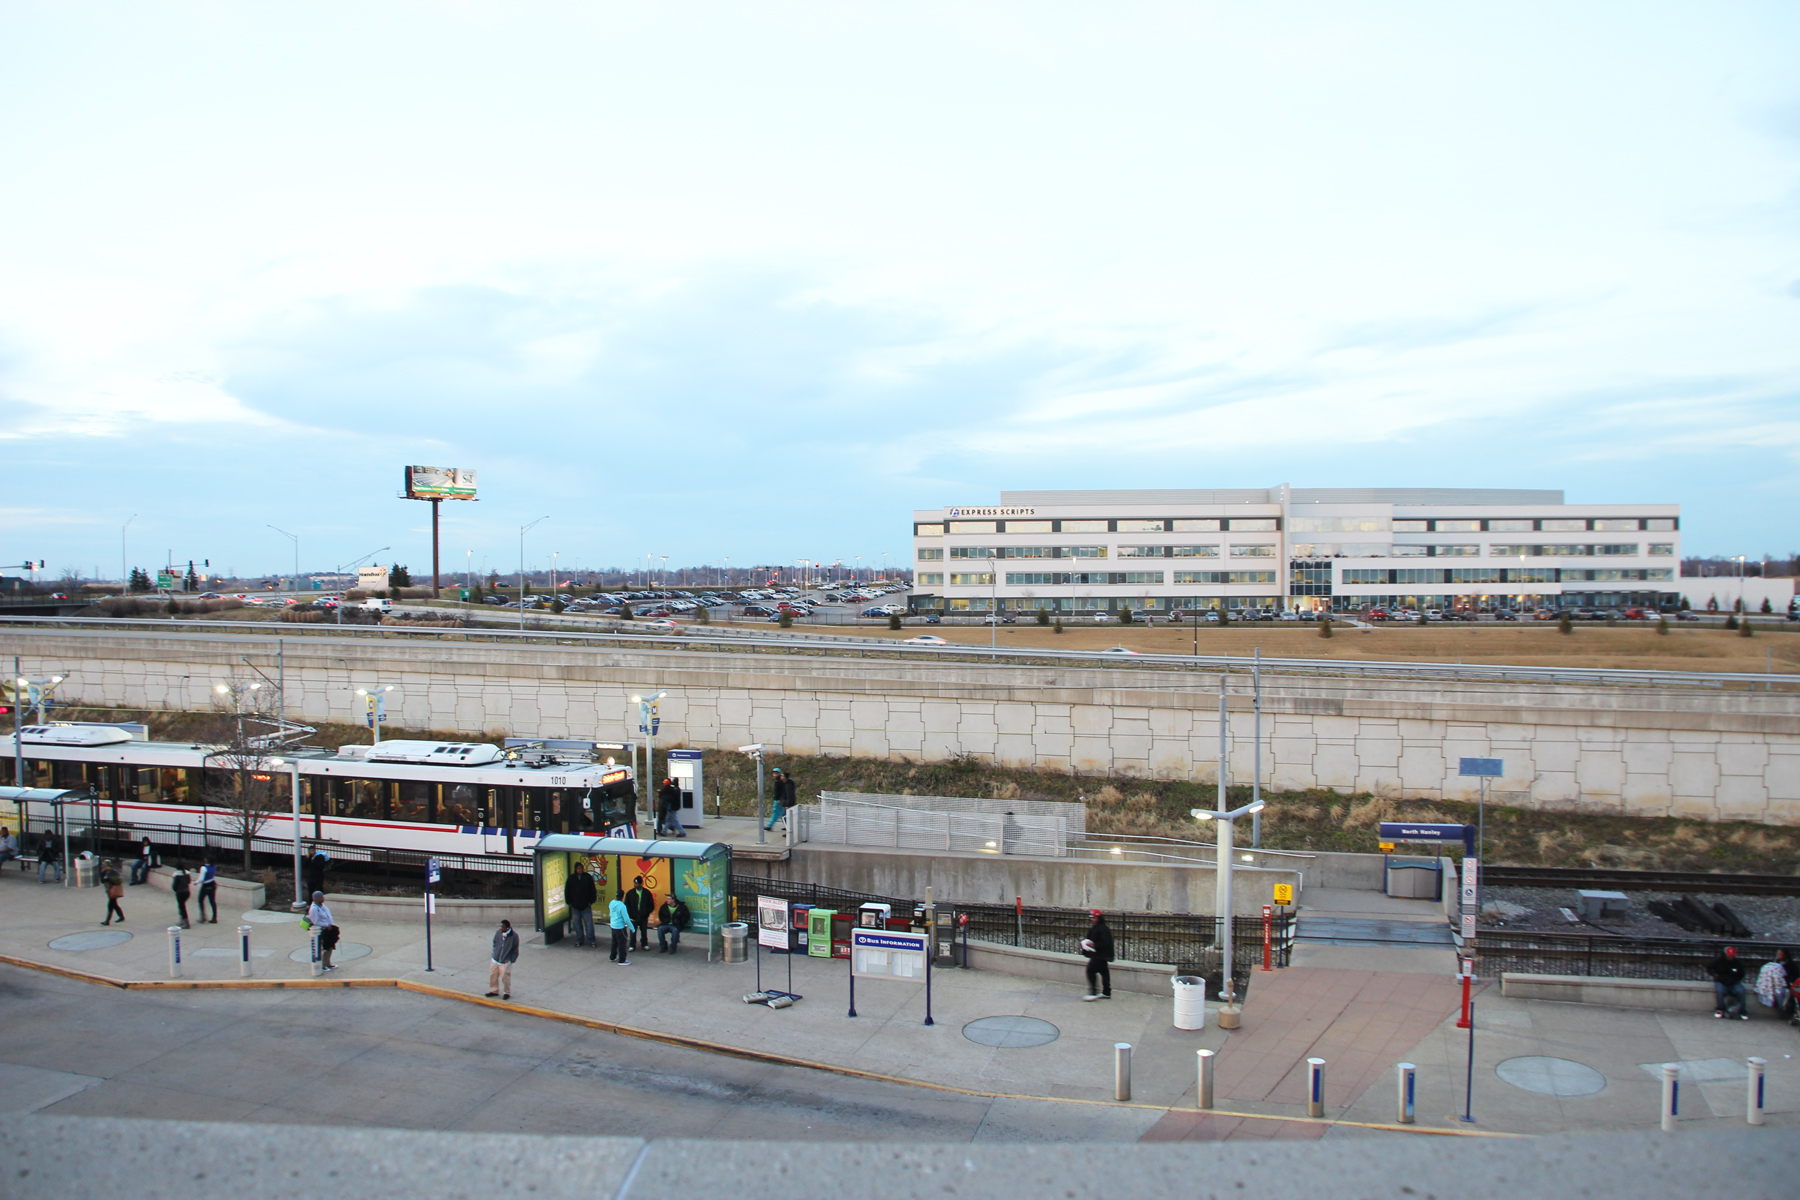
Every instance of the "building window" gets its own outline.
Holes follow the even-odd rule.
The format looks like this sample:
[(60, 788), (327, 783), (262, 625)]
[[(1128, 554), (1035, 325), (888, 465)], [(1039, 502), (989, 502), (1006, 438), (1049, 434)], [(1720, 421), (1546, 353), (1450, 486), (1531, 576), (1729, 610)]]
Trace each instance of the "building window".
[(1168, 548), (1169, 557), (1180, 558), (1217, 558), (1219, 550), (1218, 545), (1191, 545), (1187, 546), (1173, 546)]
[(1053, 585), (1066, 584), (1069, 580), (1069, 575), (1065, 573), (1039, 572), (1027, 572), (1023, 573), (1006, 573), (1005, 581), (1008, 586)]
[(1394, 582), (1389, 576), (1393, 573), (1388, 569), (1370, 569), (1346, 568), (1342, 573), (1344, 585), (1380, 585)]
[(1669, 580), (1674, 576), (1671, 568), (1653, 568), (1646, 569), (1644, 577), (1648, 580)]
[(1534, 530), (1535, 521), (1528, 519), (1493, 519), (1488, 521), (1488, 530), (1492, 532), (1530, 532)]
[(944, 577), (942, 573), (934, 573), (928, 572), (917, 574), (917, 583), (921, 586), (942, 586)]
[(1444, 571), (1440, 569), (1397, 569), (1394, 573), (1394, 583), (1399, 584), (1435, 584), (1443, 582)]
[(1227, 572), (1227, 582), (1233, 584), (1272, 584), (1276, 582), (1276, 571), (1233, 571)]
[(1234, 518), (1229, 520), (1229, 529), (1235, 532), (1239, 531), (1258, 532), (1276, 532), (1280, 526), (1276, 518)]
[(1480, 545), (1467, 545), (1463, 544), (1445, 545), (1440, 544), (1434, 547), (1435, 556), (1446, 557), (1473, 557), (1480, 555)]
[(1051, 521), (1042, 521), (1008, 521), (1004, 522), (1006, 532), (1018, 534), (1041, 534), (1053, 532)]
[(1219, 584), (1225, 582), (1225, 572), (1215, 571), (1175, 571), (1173, 581), (1177, 584)]
[(1113, 573), (1113, 582), (1120, 585), (1145, 584), (1161, 585), (1164, 581), (1164, 573), (1160, 571), (1154, 572), (1117, 572)]
[(1674, 553), (1674, 545), (1671, 543), (1652, 543), (1649, 547), (1649, 552), (1650, 556), (1672, 556)]
[(1428, 555), (1430, 547), (1422, 545), (1395, 545), (1392, 549), (1392, 557), (1424, 557)]
[(1631, 543), (1629, 544), (1602, 544), (1594, 547), (1594, 551), (1597, 555), (1606, 556), (1637, 556), (1639, 552), (1639, 544)]
[(998, 548), (996, 553), (998, 558), (1029, 559), (1045, 559), (1057, 557), (1055, 547), (1039, 546), (1041, 547), (1004, 547)]
[(1131, 519), (1121, 519), (1116, 522), (1117, 531), (1122, 533), (1135, 532), (1165, 532), (1165, 523), (1161, 520)]
[(917, 559), (924, 561), (941, 561), (944, 557), (944, 550), (940, 547), (933, 548), (919, 548), (916, 552)]
[(1440, 519), (1433, 522), (1434, 532), (1479, 532), (1481, 524), (1479, 520), (1465, 519)]
[(1059, 523), (1059, 531), (1065, 533), (1103, 533), (1108, 532), (1108, 522), (1104, 520), (1064, 520)]
[(987, 559), (996, 557), (996, 550), (990, 547), (970, 546), (950, 547), (950, 559)]
[(1243, 544), (1241, 545), (1233, 545), (1230, 550), (1231, 557), (1274, 557), (1276, 548), (1274, 544)]
[(951, 573), (949, 577), (949, 584), (956, 586), (992, 586), (995, 576), (991, 573)]
[(1288, 527), (1290, 533), (1342, 533), (1346, 532), (1369, 533), (1388, 533), (1392, 522), (1384, 517), (1347, 517), (1343, 516), (1325, 517), (1290, 516)]
[(1647, 531), (1673, 531), (1678, 527), (1675, 518), (1648, 518), (1643, 521), (1643, 529)]
[(1640, 527), (1640, 519), (1598, 519), (1593, 522), (1593, 530), (1611, 532), (1638, 531)]
[(1221, 528), (1221, 521), (1216, 519), (1177, 519), (1171, 522), (1171, 532), (1219, 532)]
[(1371, 557), (1389, 557), (1391, 547), (1386, 544), (1368, 543), (1292, 543), (1289, 549), (1290, 558), (1306, 558), (1310, 559), (1348, 557), (1366, 558)]
[(945, 527), (941, 524), (922, 524), (915, 524), (915, 535), (920, 537), (935, 536), (943, 536)]
[(1547, 532), (1563, 532), (1586, 531), (1589, 523), (1584, 519), (1563, 519), (1545, 519), (1540, 522), (1540, 530)]
[(1403, 519), (1397, 519), (1392, 522), (1393, 533), (1421, 533), (1428, 532), (1428, 522), (1424, 520)]
[(998, 531), (997, 521), (954, 521), (949, 523), (949, 533), (954, 534), (991, 534)]
[(1076, 558), (1108, 558), (1107, 546), (1068, 546), (1061, 548), (1061, 557)]
[(1290, 596), (1328, 596), (1332, 594), (1332, 569), (1330, 563), (1320, 562), (1290, 563)]

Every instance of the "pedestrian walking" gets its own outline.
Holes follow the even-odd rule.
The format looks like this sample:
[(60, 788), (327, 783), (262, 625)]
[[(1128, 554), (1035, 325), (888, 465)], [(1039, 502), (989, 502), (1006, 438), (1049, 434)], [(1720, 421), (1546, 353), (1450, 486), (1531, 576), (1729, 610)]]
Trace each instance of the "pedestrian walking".
[(171, 892), (177, 903), (181, 927), (185, 929), (190, 927), (187, 905), (191, 892), (191, 878), (178, 863), (170, 882)]
[(572, 873), (564, 889), (564, 898), (571, 912), (571, 918), (577, 947), (588, 946), (597, 946), (597, 941), (592, 908), (597, 899), (598, 891), (592, 876), (583, 865)]
[(657, 934), (659, 943), (659, 953), (674, 953), (678, 951), (681, 930), (688, 926), (691, 915), (687, 905), (671, 892), (658, 912)]
[(337, 969), (331, 960), (340, 938), (341, 931), (335, 924), (334, 916), (326, 903), (323, 891), (314, 891), (307, 916), (309, 924), (319, 932), (319, 941), (323, 971), (331, 971)]
[(145, 834), (142, 838), (130, 870), (130, 881), (133, 886), (144, 884), (154, 863), (154, 850), (149, 836)]
[(1728, 945), (1709, 964), (1708, 971), (1714, 982), (1716, 1006), (1715, 1018), (1736, 1017), (1747, 1021), (1748, 1017), (1745, 1001), (1744, 967), (1738, 958), (1735, 946)]
[(797, 787), (793, 779), (783, 768), (777, 767), (773, 771), (771, 812), (764, 829), (774, 829), (789, 808), (798, 806)]
[(519, 955), (520, 941), (509, 920), (502, 919), (493, 938), (489, 988), (485, 996), (510, 1000), (510, 992), (513, 966)]
[(611, 942), (609, 960), (624, 965), (629, 965), (629, 933), (631, 926), (630, 914), (621, 896), (615, 896), (608, 904), (608, 914)]
[(648, 950), (648, 923), (656, 908), (653, 894), (643, 886), (643, 876), (635, 876), (633, 888), (625, 895), (625, 904), (631, 924), (631, 950)]
[(304, 894), (309, 896), (325, 890), (324, 878), (329, 860), (329, 854), (323, 850), (315, 850), (314, 854), (305, 861), (303, 868)]
[(671, 778), (665, 778), (659, 788), (656, 810), (655, 832), (659, 836), (677, 836), (679, 824), (680, 791)]
[(218, 912), (216, 899), (217, 889), (217, 867), (210, 853), (202, 865), (199, 880), (197, 911), (201, 923), (208, 923), (206, 913), (208, 904), (211, 903), (212, 915), (210, 923), (218, 923)]
[(102, 872), (101, 881), (105, 889), (108, 900), (105, 919), (102, 925), (110, 925), (115, 915), (121, 923), (125, 921), (125, 916), (118, 902), (124, 896), (124, 886), (120, 870), (116, 861), (109, 861)]
[(1083, 1000), (1093, 1001), (1111, 998), (1110, 965), (1115, 951), (1113, 936), (1100, 909), (1090, 910), (1092, 924), (1080, 944), (1082, 954), (1087, 957), (1086, 975), (1088, 982), (1088, 993)]
[(60, 840), (54, 830), (44, 832), (40, 839), (37, 853), (39, 860), (38, 883), (45, 883), (46, 868), (53, 869), (57, 883), (64, 880), (64, 869), (62, 861), (62, 848)]

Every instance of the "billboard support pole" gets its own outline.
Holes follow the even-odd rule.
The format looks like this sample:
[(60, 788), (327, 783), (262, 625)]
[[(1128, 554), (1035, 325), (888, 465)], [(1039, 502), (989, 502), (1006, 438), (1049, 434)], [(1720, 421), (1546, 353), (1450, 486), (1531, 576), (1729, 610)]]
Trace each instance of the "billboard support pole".
[(432, 595), (434, 599), (440, 598), (439, 514), (442, 500), (435, 497), (431, 499), (432, 527)]

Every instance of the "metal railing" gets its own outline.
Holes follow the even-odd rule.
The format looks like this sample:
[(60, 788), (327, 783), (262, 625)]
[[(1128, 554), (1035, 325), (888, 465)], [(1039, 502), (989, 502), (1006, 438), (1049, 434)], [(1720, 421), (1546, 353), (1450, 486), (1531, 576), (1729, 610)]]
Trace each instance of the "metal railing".
[[(241, 622), (127, 618), (36, 617), (0, 614), (0, 626), (94, 629), (122, 632), (225, 634), (259, 640), (308, 636), (391, 639), (430, 639), (637, 649), (662, 649), (834, 654), (897, 660), (1005, 662), (1022, 666), (1077, 663), (1110, 671), (1244, 673), (1251, 663), (1244, 656), (1151, 654), (1115, 655), (1086, 651), (951, 644), (946, 646), (904, 645), (894, 639), (850, 639), (829, 635), (685, 630), (628, 632), (574, 630), (540, 631), (455, 627), (361, 626), (314, 623)], [(1263, 658), (1259, 662), (1264, 674), (1318, 676), (1404, 681), (1491, 682), (1714, 689), (1729, 686), (1771, 690), (1800, 687), (1800, 673), (1734, 673), (1418, 662)]]
[(793, 810), (796, 842), (904, 849), (977, 852), (1046, 857), (1067, 857), (1068, 837), (1059, 817), (924, 811), (839, 800), (828, 806), (803, 805)]
[(1774, 956), (1775, 945), (1728, 939), (1629, 938), (1617, 936), (1482, 930), (1477, 941), (1477, 971), (1492, 978), (1504, 972), (1594, 977), (1708, 981), (1707, 966), (1726, 945), (1735, 946), (1746, 970), (1746, 982), (1753, 987), (1756, 971)]
[(907, 795), (852, 792), (824, 791), (818, 794), (820, 806), (826, 808), (839, 804), (863, 804), (923, 812), (992, 815), (1061, 819), (1063, 830), (1072, 835), (1082, 835), (1086, 829), (1087, 811), (1084, 803), (998, 798)]

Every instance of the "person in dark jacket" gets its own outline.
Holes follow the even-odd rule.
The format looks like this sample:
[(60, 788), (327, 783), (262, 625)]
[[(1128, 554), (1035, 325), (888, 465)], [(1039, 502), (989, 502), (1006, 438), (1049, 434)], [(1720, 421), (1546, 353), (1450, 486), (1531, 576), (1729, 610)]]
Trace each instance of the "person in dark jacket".
[(637, 875), (634, 879), (634, 887), (625, 894), (624, 901), (631, 924), (630, 950), (648, 950), (648, 922), (656, 907), (653, 894), (643, 886), (643, 878)]
[(46, 869), (54, 870), (56, 882), (61, 882), (64, 877), (61, 844), (54, 831), (46, 831), (40, 839), (37, 851), (39, 862), (38, 883), (44, 883)]
[(797, 787), (791, 775), (778, 766), (773, 772), (771, 813), (765, 828), (771, 829), (775, 827), (788, 810), (798, 805)]
[(1088, 960), (1086, 971), (1089, 991), (1083, 1000), (1092, 1001), (1111, 998), (1110, 963), (1114, 957), (1114, 942), (1112, 933), (1100, 909), (1090, 911), (1093, 923), (1081, 943), (1081, 951)]
[(130, 884), (140, 885), (145, 883), (154, 864), (154, 851), (150, 838), (146, 834), (141, 840), (136, 857), (133, 861), (130, 871)]
[(1743, 964), (1737, 957), (1735, 946), (1726, 946), (1709, 964), (1708, 971), (1714, 982), (1716, 1006), (1715, 1019), (1734, 1015), (1739, 1019), (1748, 1020)]
[(691, 915), (687, 905), (671, 892), (658, 912), (658, 928), (659, 952), (675, 953), (678, 949), (680, 934), (689, 922)]
[(304, 894), (308, 896), (325, 890), (324, 878), (330, 856), (324, 850), (316, 850), (314, 854), (303, 863)]
[(672, 779), (665, 779), (659, 790), (656, 811), (655, 833), (660, 836), (680, 836), (677, 832), (679, 828), (680, 791)]
[(571, 911), (571, 918), (577, 946), (597, 946), (593, 910), (599, 892), (591, 874), (583, 865), (572, 873), (564, 889), (564, 898)]
[(509, 920), (502, 920), (493, 938), (492, 947), (489, 989), (485, 995), (509, 1000), (513, 965), (518, 959), (520, 943), (518, 935), (512, 928)]
[(110, 925), (115, 915), (120, 922), (124, 922), (125, 916), (118, 902), (124, 895), (123, 879), (116, 862), (109, 860), (104, 866), (100, 881), (106, 892), (107, 898), (106, 916), (103, 925)]
[(177, 901), (181, 928), (191, 928), (187, 908), (187, 903), (191, 893), (190, 887), (191, 883), (190, 877), (182, 866), (177, 865), (170, 882), (171, 893)]

